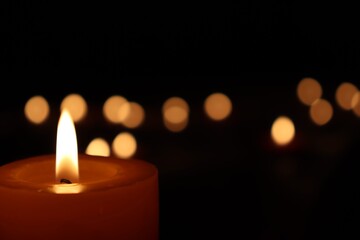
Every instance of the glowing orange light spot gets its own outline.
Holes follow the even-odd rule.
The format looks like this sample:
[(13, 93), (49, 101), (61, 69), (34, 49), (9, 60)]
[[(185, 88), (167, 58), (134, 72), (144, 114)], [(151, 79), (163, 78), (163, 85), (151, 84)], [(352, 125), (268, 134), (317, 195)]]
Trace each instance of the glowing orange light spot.
[(323, 99), (319, 99), (313, 103), (310, 108), (310, 116), (313, 122), (316, 124), (321, 126), (327, 124), (331, 119), (333, 115), (333, 110), (332, 106), (327, 100)]
[(106, 140), (102, 138), (96, 138), (92, 140), (87, 147), (85, 153), (89, 155), (100, 156), (110, 156), (110, 147)]
[(31, 122), (36, 124), (40, 124), (42, 123), (48, 118), (50, 109), (49, 105), (47, 101), (43, 96), (38, 95), (30, 98), (26, 103), (24, 108), (24, 112), (27, 119)]
[(205, 111), (209, 118), (213, 120), (218, 121), (223, 120), (229, 116), (232, 110), (232, 103), (228, 96), (222, 93), (213, 93), (207, 97), (205, 101), (204, 106)]
[(136, 151), (137, 147), (137, 143), (135, 138), (132, 134), (127, 132), (123, 132), (123, 133), (118, 134), (115, 138), (112, 143), (112, 149), (116, 156), (125, 159), (127, 159), (134, 155)]
[(336, 90), (335, 96), (337, 103), (342, 109), (347, 110), (351, 110), (353, 106), (353, 103), (352, 103), (354, 95), (358, 92), (358, 88), (353, 84), (348, 82), (344, 82), (340, 84)]
[(129, 105), (129, 112), (125, 118), (122, 123), (123, 125), (129, 128), (136, 128), (138, 127), (144, 122), (145, 114), (144, 108), (139, 104), (135, 102), (129, 102), (128, 107)]
[[(119, 114), (120, 109), (122, 105), (127, 103), (128, 102), (127, 99), (121, 96), (117, 95), (113, 95), (106, 100), (103, 106), (103, 114), (106, 120), (107, 120), (112, 123), (121, 123), (121, 117)], [(125, 115), (124, 119), (126, 117), (126, 113)]]
[(352, 99), (352, 102), (351, 102), (353, 113), (358, 117), (360, 117), (360, 92), (355, 93)]
[(271, 136), (274, 141), (277, 145), (285, 145), (291, 142), (295, 135), (295, 128), (294, 124), (290, 118), (286, 116), (279, 116), (274, 122), (271, 129)]
[(298, 83), (297, 90), (297, 95), (300, 101), (304, 104), (309, 106), (318, 99), (322, 96), (322, 88), (320, 84), (316, 79), (312, 78), (304, 78)]
[(77, 94), (69, 94), (63, 99), (60, 107), (61, 111), (65, 109), (66, 108), (69, 112), (74, 122), (78, 122), (84, 118), (87, 113), (87, 104), (85, 100), (81, 95)]
[(189, 106), (185, 100), (179, 97), (172, 97), (168, 99), (167, 99), (163, 105), (162, 109), (163, 117), (164, 124), (167, 129), (173, 132), (179, 132), (185, 129), (188, 123), (189, 113)]

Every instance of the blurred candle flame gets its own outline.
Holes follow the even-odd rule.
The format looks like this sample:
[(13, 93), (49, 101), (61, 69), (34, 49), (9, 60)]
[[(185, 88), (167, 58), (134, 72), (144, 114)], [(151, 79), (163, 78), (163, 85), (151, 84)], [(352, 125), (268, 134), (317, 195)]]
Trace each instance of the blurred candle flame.
[(62, 101), (61, 103), (60, 110), (67, 109), (69, 112), (74, 122), (78, 122), (80, 121), (86, 116), (87, 112), (87, 104), (84, 98), (79, 94), (73, 93), (75, 94), (70, 94), (65, 97)]
[(285, 116), (279, 116), (274, 122), (271, 129), (271, 136), (274, 141), (277, 145), (283, 146), (289, 144), (293, 139), (295, 135), (295, 127), (293, 122), (289, 117)]
[(107, 157), (110, 156), (110, 147), (106, 140), (102, 138), (94, 138), (89, 144), (86, 149), (86, 154), (96, 156), (103, 156)]
[(309, 106), (322, 96), (323, 91), (321, 86), (319, 82), (316, 79), (307, 77), (308, 78), (304, 78), (298, 83), (297, 90), (297, 95), (299, 100), (304, 104), (308, 106)]
[(354, 103), (353, 98), (356, 94), (358, 92), (358, 88), (353, 84), (349, 82), (343, 82), (338, 86), (336, 90), (335, 97), (337, 104), (344, 110), (350, 110), (354, 107)]
[(185, 129), (188, 123), (189, 117), (189, 113), (190, 111), (188, 103), (182, 98), (178, 97), (175, 96), (170, 98), (165, 101), (162, 108), (163, 118), (164, 124), (167, 129), (173, 132), (179, 132)]
[(26, 103), (24, 108), (24, 112), (27, 119), (31, 122), (35, 124), (40, 124), (44, 122), (48, 117), (49, 115), (50, 109), (49, 105), (47, 101), (44, 97), (40, 95), (38, 95), (31, 97)]

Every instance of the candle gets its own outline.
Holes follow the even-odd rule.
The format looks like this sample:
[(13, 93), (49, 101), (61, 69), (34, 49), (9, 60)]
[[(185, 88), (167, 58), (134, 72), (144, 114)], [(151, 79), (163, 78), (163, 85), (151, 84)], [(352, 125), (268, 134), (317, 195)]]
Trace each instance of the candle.
[(75, 129), (69, 113), (65, 109), (61, 115), (58, 126), (56, 154), (31, 157), (9, 163), (0, 167), (0, 239), (4, 240), (13, 239), (50, 239), (54, 240), (59, 239), (121, 239), (154, 240), (158, 239), (158, 174), (157, 169), (154, 165), (142, 160), (135, 159), (125, 160), (109, 157), (93, 156), (82, 154), (77, 154), (77, 149)]

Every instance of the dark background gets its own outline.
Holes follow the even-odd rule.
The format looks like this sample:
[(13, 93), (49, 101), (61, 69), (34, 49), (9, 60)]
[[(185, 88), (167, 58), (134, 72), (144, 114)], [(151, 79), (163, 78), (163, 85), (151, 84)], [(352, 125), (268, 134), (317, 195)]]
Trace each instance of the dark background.
[[(146, 112), (146, 121), (140, 128), (131, 130), (138, 140), (139, 148), (135, 157), (154, 163), (159, 169), (160, 203), (160, 239), (200, 239), (212, 237), (223, 239), (322, 239), (330, 237), (341, 239), (358, 234), (359, 218), (359, 139), (360, 121), (353, 113), (342, 110), (336, 105), (334, 95), (337, 86), (344, 81), (352, 82), (359, 87), (360, 41), (358, 34), (359, 17), (354, 6), (329, 2), (324, 6), (304, 1), (278, 2), (245, 1), (237, 5), (213, 4), (168, 4), (131, 6), (102, 3), (70, 3), (39, 1), (35, 3), (1, 3), (0, 78), (1, 84), (0, 135), (2, 154), (0, 161), (4, 163), (35, 155), (55, 152), (55, 135), (60, 101), (65, 95), (75, 92), (83, 95), (89, 105), (89, 114), (83, 122), (77, 124), (79, 151), (84, 151), (91, 138), (101, 136), (110, 141), (118, 133), (128, 129), (106, 123), (101, 115), (101, 106), (109, 95), (119, 94), (142, 104)], [(316, 126), (309, 120), (308, 109), (296, 99), (296, 85), (304, 77), (314, 77), (322, 84), (325, 98), (333, 104), (334, 116), (330, 123), (321, 127)], [(161, 105), (170, 96), (180, 96), (187, 100), (191, 109), (189, 126), (181, 133), (172, 133), (164, 128), (161, 117)], [(203, 112), (203, 101), (211, 92), (225, 92), (233, 102), (233, 114), (223, 122), (212, 122)], [(270, 127), (275, 118), (283, 113), (293, 119), (298, 133), (293, 143), (282, 149), (274, 147), (269, 136)], [(52, 108), (49, 120), (43, 125), (35, 126), (27, 122), (23, 114), (25, 101), (35, 94), (40, 94), (47, 98)]]

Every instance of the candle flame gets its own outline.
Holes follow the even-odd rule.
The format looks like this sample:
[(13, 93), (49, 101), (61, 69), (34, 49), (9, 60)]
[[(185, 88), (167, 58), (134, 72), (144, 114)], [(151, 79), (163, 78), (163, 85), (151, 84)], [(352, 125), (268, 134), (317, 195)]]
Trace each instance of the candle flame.
[(59, 184), (61, 179), (66, 179), (74, 183), (78, 182), (79, 180), (78, 154), (76, 133), (74, 123), (68, 110), (64, 109), (61, 114), (58, 125), (57, 133), (56, 152), (56, 179)]

